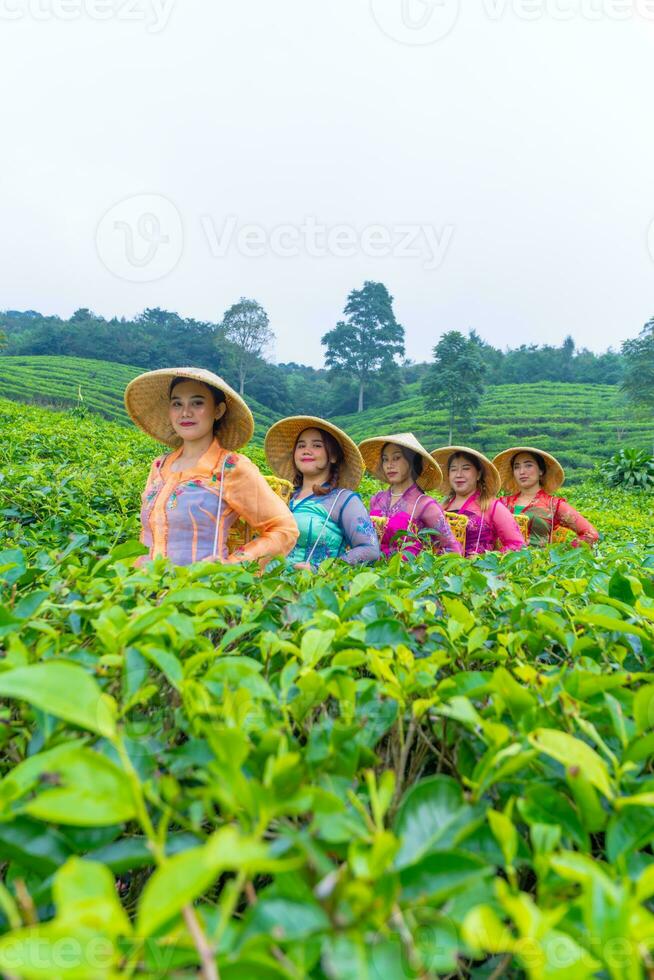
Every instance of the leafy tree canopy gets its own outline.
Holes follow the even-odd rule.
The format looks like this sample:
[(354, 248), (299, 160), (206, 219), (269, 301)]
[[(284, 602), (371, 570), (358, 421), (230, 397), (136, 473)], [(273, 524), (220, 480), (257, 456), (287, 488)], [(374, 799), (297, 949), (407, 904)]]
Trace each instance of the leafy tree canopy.
[(346, 319), (338, 322), (335, 328), (325, 334), (321, 342), (326, 348), (325, 363), (336, 374), (342, 374), (356, 380), (358, 387), (358, 404), (357, 411), (362, 412), (364, 404), (364, 394), (372, 379), (383, 369), (390, 369), (398, 356), (404, 356), (404, 329), (396, 320), (392, 305), (393, 299), (383, 283), (366, 281), (360, 290), (353, 290), (349, 295), (344, 311)]

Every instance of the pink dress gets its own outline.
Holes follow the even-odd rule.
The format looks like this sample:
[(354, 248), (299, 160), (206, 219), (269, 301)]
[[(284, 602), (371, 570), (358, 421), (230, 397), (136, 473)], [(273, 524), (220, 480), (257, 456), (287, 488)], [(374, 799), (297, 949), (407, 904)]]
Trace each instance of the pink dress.
[(498, 550), (502, 552), (521, 550), (525, 545), (525, 541), (518, 525), (513, 516), (506, 507), (501, 504), (499, 499), (494, 498), (482, 516), (479, 501), (479, 491), (475, 491), (464, 503), (458, 511), (453, 511), (451, 507), (445, 507), (449, 511), (466, 516), (468, 520), (466, 531), (466, 542), (465, 553), (466, 557), (492, 550)]
[[(415, 540), (414, 535), (426, 529), (432, 530), (438, 533), (426, 537), (438, 553), (448, 552), (462, 554), (462, 549), (452, 532), (440, 504), (433, 498), (427, 495), (414, 483), (392, 504), (390, 488), (375, 494), (370, 500), (370, 516), (387, 517), (388, 521), (381, 542), (381, 550), (387, 558), (401, 548), (403, 553), (417, 554), (423, 549), (423, 542)], [(409, 531), (408, 539), (403, 543), (401, 538), (392, 539), (401, 531)]]

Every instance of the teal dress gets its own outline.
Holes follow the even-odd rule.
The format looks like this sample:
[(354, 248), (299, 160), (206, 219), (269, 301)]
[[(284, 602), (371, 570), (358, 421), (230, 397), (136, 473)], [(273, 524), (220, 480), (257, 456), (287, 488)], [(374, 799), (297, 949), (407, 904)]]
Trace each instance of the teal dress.
[(287, 557), (289, 564), (309, 563), (317, 568), (326, 558), (341, 558), (351, 565), (379, 560), (380, 554), (378, 537), (365, 507), (359, 495), (349, 490), (338, 488), (323, 496), (313, 494), (298, 501), (295, 494), (288, 504), (300, 532), (296, 545)]

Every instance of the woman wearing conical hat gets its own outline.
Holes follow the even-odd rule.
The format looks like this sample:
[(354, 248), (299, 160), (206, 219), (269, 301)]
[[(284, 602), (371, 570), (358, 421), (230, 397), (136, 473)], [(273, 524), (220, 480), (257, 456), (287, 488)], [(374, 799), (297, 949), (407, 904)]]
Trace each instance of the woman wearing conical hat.
[(519, 550), (526, 545), (513, 515), (502, 505), (496, 495), (500, 487), (500, 478), (495, 466), (482, 454), (473, 449), (461, 446), (449, 446), (434, 450), (431, 454), (445, 474), (442, 486), (445, 495), (444, 509), (467, 517), (465, 553), (467, 557), (491, 550), (509, 551)]
[(379, 545), (376, 533), (365, 506), (356, 491), (364, 470), (363, 460), (354, 442), (338, 427), (318, 417), (296, 416), (281, 420), (272, 426), (266, 436), (264, 446), (268, 462), (276, 475), (293, 483), (295, 490), (288, 505), (299, 530), (299, 538), (287, 560), (297, 568), (316, 569), (326, 558), (339, 558), (351, 565), (375, 561), (380, 557)]
[(555, 457), (545, 451), (531, 447), (517, 446), (506, 450), (496, 456), (493, 462), (499, 473), (503, 489), (508, 490), (509, 496), (500, 499), (513, 515), (523, 514), (528, 518), (529, 538), (530, 545), (543, 547), (551, 543), (554, 531), (560, 527), (572, 530), (577, 537), (572, 546), (578, 546), (583, 542), (593, 546), (598, 541), (599, 534), (592, 524), (563, 499), (552, 495), (563, 485), (565, 477), (564, 469)]
[[(462, 549), (453, 534), (440, 504), (426, 492), (440, 486), (442, 475), (440, 468), (412, 433), (403, 433), (364, 440), (358, 447), (369, 472), (381, 482), (389, 484), (388, 488), (374, 495), (370, 502), (370, 516), (384, 518), (386, 522), (381, 540), (381, 550), (387, 558), (400, 548), (405, 556), (419, 553), (424, 545), (414, 536), (425, 530), (430, 530), (429, 541), (439, 552), (462, 553)], [(404, 541), (401, 534), (408, 531)]]
[[(153, 462), (142, 499), (141, 522), (141, 540), (149, 549), (148, 557), (167, 556), (175, 565), (186, 565), (199, 560), (221, 561), (229, 564), (250, 560), (264, 561), (289, 553), (297, 538), (297, 529), (283, 502), (274, 492), (254, 464), (236, 451), (248, 442), (255, 428), (251, 412), (241, 397), (221, 378), (209, 371), (193, 368), (175, 368), (146, 372), (130, 382), (125, 393), (126, 408), (134, 423), (158, 441), (171, 447), (173, 451), (159, 457)], [(227, 545), (230, 526), (241, 517), (258, 536), (229, 556)]]

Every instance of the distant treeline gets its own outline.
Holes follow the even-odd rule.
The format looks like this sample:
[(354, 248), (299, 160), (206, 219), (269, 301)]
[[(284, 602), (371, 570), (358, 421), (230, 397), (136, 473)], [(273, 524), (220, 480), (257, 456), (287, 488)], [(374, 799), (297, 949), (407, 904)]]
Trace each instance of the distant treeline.
[[(9, 355), (58, 355), (107, 360), (151, 369), (178, 364), (192, 364), (214, 370), (236, 387), (238, 380), (237, 355), (221, 324), (180, 317), (177, 313), (158, 309), (147, 309), (132, 320), (115, 318), (107, 320), (87, 309), (78, 309), (68, 320), (55, 316), (46, 316), (34, 311), (0, 313), (0, 329), (6, 337), (3, 353)], [(474, 332), (470, 335), (478, 344), (486, 367), (485, 384), (530, 383), (539, 380), (602, 384), (618, 384), (622, 378), (623, 362), (621, 355), (611, 350), (598, 355), (586, 350), (577, 350), (571, 337), (559, 347), (527, 345), (504, 351), (485, 343)], [(347, 377), (335, 376), (328, 371), (294, 363), (274, 364), (258, 357), (248, 377), (245, 394), (281, 412), (325, 415), (346, 414), (357, 410), (357, 383)], [(367, 393), (367, 407), (391, 404), (407, 393), (404, 387), (421, 380), (429, 364), (406, 362), (375, 378)]]

